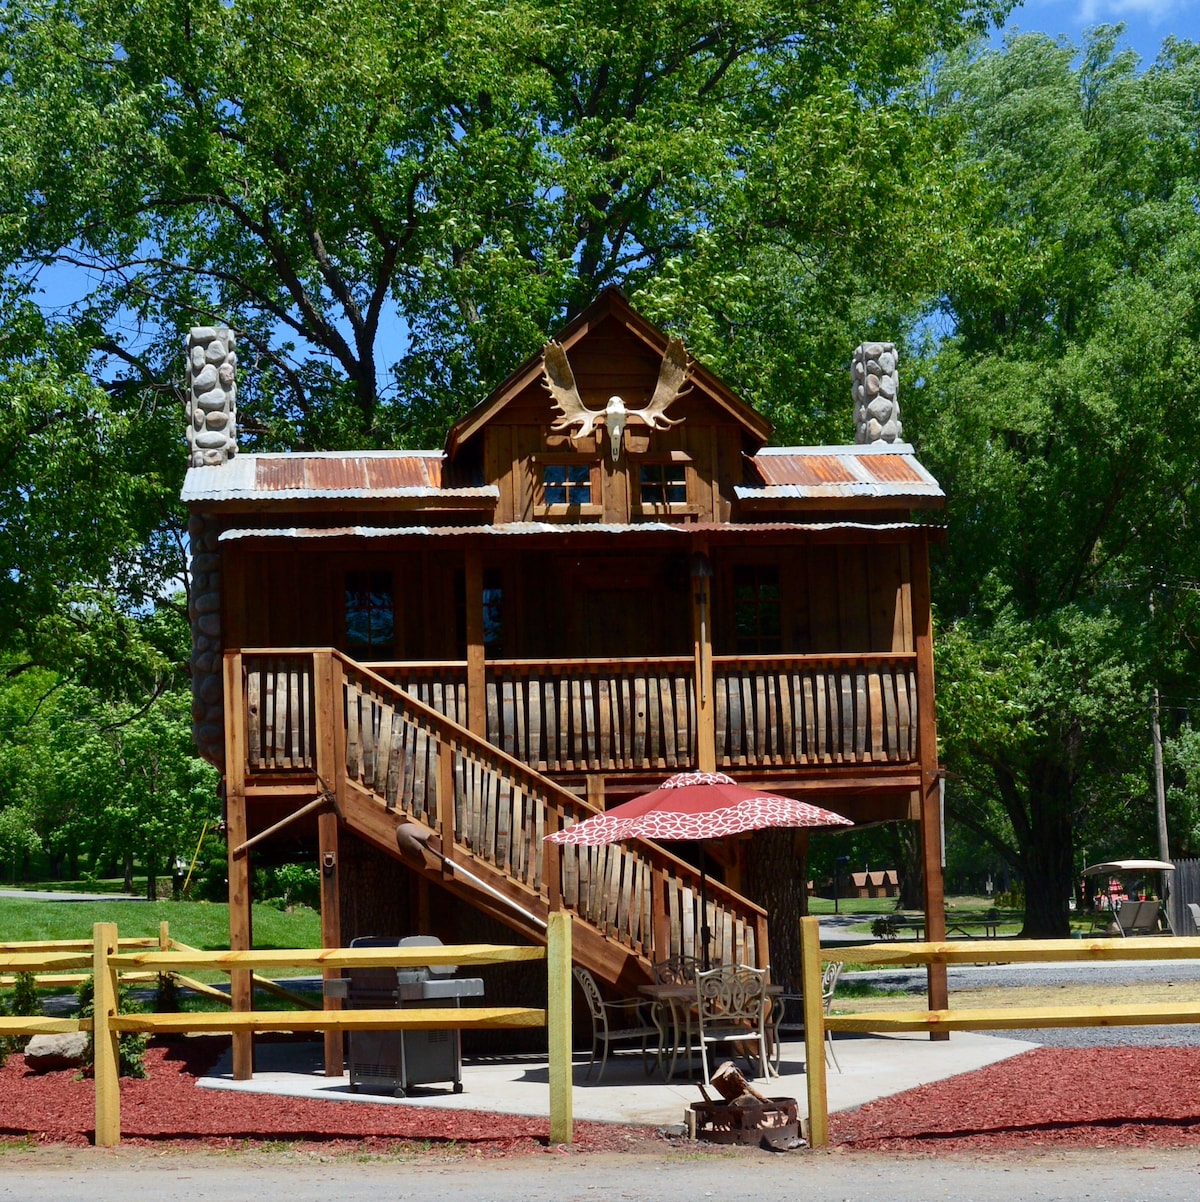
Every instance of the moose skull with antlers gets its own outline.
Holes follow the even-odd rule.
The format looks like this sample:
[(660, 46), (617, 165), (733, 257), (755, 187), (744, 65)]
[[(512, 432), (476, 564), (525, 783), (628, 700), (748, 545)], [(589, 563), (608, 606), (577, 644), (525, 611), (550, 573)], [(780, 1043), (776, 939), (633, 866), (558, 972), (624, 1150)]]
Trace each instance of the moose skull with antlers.
[(551, 395), (554, 407), (560, 415), (550, 428), (558, 432), (573, 430), (572, 438), (580, 438), (603, 424), (609, 435), (611, 457), (614, 462), (620, 458), (626, 425), (632, 420), (639, 421), (652, 429), (664, 430), (681, 423), (683, 419), (672, 419), (666, 416), (666, 409), (691, 388), (684, 385), (691, 362), (681, 339), (671, 338), (666, 349), (653, 395), (646, 406), (629, 410), (620, 396), (612, 396), (604, 410), (592, 410), (585, 406), (580, 395), (564, 348), (556, 341), (547, 342), (543, 352), (543, 381)]

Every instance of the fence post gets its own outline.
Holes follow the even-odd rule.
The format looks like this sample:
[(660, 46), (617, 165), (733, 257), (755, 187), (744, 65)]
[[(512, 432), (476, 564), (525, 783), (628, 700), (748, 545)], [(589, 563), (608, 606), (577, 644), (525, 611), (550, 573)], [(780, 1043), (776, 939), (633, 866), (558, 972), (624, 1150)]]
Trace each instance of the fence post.
[(546, 954), (548, 994), (547, 1010), (548, 1058), (550, 1097), (550, 1140), (552, 1144), (571, 1144), (573, 1139), (572, 1022), (571, 1012), (572, 948), (571, 913), (559, 910), (548, 913)]
[(801, 963), (805, 1042), (805, 1071), (807, 1083), (809, 1138), (810, 1147), (823, 1147), (829, 1144), (829, 1129), (825, 1051), (824, 1008), (823, 1004), (819, 920), (814, 917), (801, 918)]
[(120, 1107), (118, 1034), (110, 1023), (117, 1011), (117, 972), (109, 967), (108, 957), (116, 952), (118, 944), (117, 925), (109, 923), (96, 923), (93, 929), (93, 1030), (95, 1109), (95, 1146), (116, 1146), (120, 1141)]

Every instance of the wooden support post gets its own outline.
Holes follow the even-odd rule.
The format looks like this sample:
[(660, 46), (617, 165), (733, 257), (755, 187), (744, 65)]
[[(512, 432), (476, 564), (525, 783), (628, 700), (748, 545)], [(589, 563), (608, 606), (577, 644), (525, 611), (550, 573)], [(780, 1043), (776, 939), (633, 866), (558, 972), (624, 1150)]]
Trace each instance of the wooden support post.
[(547, 1027), (549, 1051), (550, 1117), (549, 1139), (552, 1144), (571, 1144), (573, 1139), (572, 1023), (571, 1008), (572, 968), (572, 944), (571, 913), (560, 910), (548, 914), (546, 959), (548, 984)]
[(487, 711), (485, 655), (483, 613), (483, 573), (481, 552), (476, 546), (465, 551), (465, 602), (467, 657), (467, 725), (471, 732), (483, 738), (487, 737)]
[(708, 556), (708, 543), (697, 543), (693, 547), (691, 582), (695, 700), (696, 710), (696, 766), (699, 771), (711, 772), (716, 770), (715, 706), (713, 692), (712, 645), (712, 571)]
[(770, 954), (768, 928), (768, 920), (766, 915), (755, 915), (755, 929), (757, 966), (763, 968), (770, 968)]
[(95, 1146), (114, 1146), (120, 1143), (120, 1105), (118, 1033), (112, 1027), (111, 1020), (117, 1014), (118, 992), (117, 972), (109, 967), (108, 957), (116, 953), (118, 946), (118, 930), (114, 923), (96, 923), (93, 929), (93, 957), (94, 1011), (93, 1024), (95, 1105)]
[(606, 808), (606, 777), (601, 774), (586, 774), (585, 781), (586, 799), (589, 804), (602, 811)]
[(829, 1124), (826, 1073), (824, 1015), (819, 927), (819, 920), (814, 917), (801, 918), (801, 963), (805, 1042), (805, 1073), (807, 1082), (809, 1147), (826, 1147), (829, 1142)]
[[(333, 948), (342, 947), (340, 909), (338, 818), (336, 812), (326, 811), (319, 815), (318, 822), (322, 947)], [(327, 1029), (324, 1033), (325, 1076), (340, 1077), (343, 1071), (343, 1036), (340, 1030)], [(342, 999), (324, 997), (324, 1010), (338, 1010), (342, 1008)], [(332, 980), (341, 976), (340, 969), (325, 968), (322, 975), (324, 980)]]
[[(932, 615), (930, 591), (928, 545), (925, 537), (919, 536), (910, 547), (912, 619), (917, 660), (918, 748), (921, 776), (921, 828), (926, 938), (929, 942), (944, 942), (946, 934), (942, 856), (942, 823), (936, 723)], [(948, 1003), (946, 964), (928, 965), (927, 982), (929, 1007), (933, 1010), (947, 1009)], [(930, 1039), (947, 1039), (949, 1032), (931, 1032)]]
[[(230, 949), (234, 951), (252, 950), (250, 854), (235, 856), (233, 851), (247, 840), (247, 821), (245, 791), (246, 749), (246, 722), (242, 659), (240, 652), (230, 651), (224, 656), (226, 835), (229, 850), (228, 869)], [(250, 1031), (233, 1032), (233, 1075), (236, 1080), (249, 1080), (253, 1074), (253, 1041)], [(238, 969), (231, 972), (231, 1004), (234, 1011), (250, 1011), (253, 1004), (252, 973), (247, 969)]]
[[(315, 652), (313, 669), (315, 702), (315, 750), (318, 779), (336, 790), (338, 777), (337, 737), (338, 725), (335, 719), (340, 692), (335, 694), (335, 678), (332, 652)], [(318, 855), (320, 876), (321, 938), (324, 949), (342, 947), (340, 911), (340, 885), (338, 819), (336, 810), (328, 809), (318, 814)], [(341, 1077), (344, 1065), (343, 1032), (328, 1028), (324, 1033), (325, 1076)], [(341, 998), (324, 997), (323, 1009), (341, 1010)], [(324, 981), (341, 977), (341, 970), (327, 967), (322, 974)]]

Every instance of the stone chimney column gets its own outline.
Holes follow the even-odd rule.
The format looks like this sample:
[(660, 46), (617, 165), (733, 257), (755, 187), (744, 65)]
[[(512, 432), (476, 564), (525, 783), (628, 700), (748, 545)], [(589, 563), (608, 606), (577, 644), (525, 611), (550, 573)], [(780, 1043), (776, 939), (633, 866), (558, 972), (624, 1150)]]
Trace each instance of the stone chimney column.
[(221, 465), (237, 454), (236, 413), (236, 354), (234, 333), (227, 328), (197, 327), (190, 331), (187, 344), (189, 389), (187, 402), (189, 463), (192, 467)]
[(857, 444), (894, 443), (903, 441), (899, 406), (898, 357), (895, 344), (870, 342), (859, 345), (853, 353), (851, 371)]
[[(218, 540), (220, 525), (212, 515), (192, 513), (188, 526), (191, 558), (189, 612), (192, 640), (191, 665), (193, 736), (201, 756), (223, 770), (224, 744), (221, 608), (221, 566)], [(237, 454), (236, 415), (236, 345), (234, 333), (227, 328), (196, 327), (188, 335), (187, 441), (190, 467), (219, 467)]]

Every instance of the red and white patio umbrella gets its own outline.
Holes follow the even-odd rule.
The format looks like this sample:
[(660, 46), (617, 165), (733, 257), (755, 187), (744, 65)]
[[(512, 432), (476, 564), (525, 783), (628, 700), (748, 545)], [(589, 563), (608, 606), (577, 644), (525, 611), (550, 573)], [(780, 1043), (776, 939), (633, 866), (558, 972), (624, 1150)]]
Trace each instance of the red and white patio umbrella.
[(852, 825), (851, 819), (813, 804), (744, 787), (722, 772), (687, 772), (674, 775), (654, 790), (546, 837), (556, 843), (594, 846), (634, 838), (659, 841), (706, 840), (772, 827), (819, 828)]
[[(671, 777), (656, 789), (544, 838), (562, 844), (593, 846), (637, 838), (659, 841), (708, 840), (761, 829), (782, 827), (823, 828), (854, 825), (849, 818), (812, 804), (744, 787), (725, 774), (717, 772), (686, 772)], [(709, 933), (707, 925), (706, 874), (701, 856), (701, 899), (703, 964), (708, 968)]]

